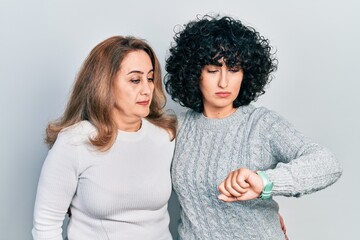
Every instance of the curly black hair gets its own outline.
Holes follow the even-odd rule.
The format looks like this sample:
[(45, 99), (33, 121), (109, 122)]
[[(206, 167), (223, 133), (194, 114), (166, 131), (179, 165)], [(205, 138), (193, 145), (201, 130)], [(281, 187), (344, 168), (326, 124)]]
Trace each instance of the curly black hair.
[(238, 96), (232, 106), (237, 107), (249, 104), (259, 96), (265, 93), (264, 87), (271, 81), (271, 73), (277, 69), (277, 60), (274, 53), (272, 52), (273, 48), (269, 44), (269, 40), (260, 35), (254, 28), (243, 25), (241, 21), (228, 16), (212, 16), (206, 15), (184, 25), (182, 31), (176, 33), (174, 37), (174, 41), (169, 50), (170, 54), (166, 61), (166, 74), (164, 80), (166, 90), (171, 96), (173, 100), (182, 106), (190, 108), (198, 112), (203, 112), (202, 96), (199, 85), (202, 68), (206, 65), (221, 65), (218, 61), (222, 58), (228, 68), (237, 66), (243, 68), (244, 76)]

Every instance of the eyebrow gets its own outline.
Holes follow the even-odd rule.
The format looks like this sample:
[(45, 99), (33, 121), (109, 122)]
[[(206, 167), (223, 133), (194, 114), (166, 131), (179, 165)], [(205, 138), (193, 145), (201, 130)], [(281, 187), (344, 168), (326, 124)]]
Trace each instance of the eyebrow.
[[(145, 73), (139, 70), (133, 70), (131, 71), (126, 75), (134, 74), (133, 73), (143, 74)], [(148, 73), (148, 74), (152, 72), (154, 72), (154, 71), (152, 68)]]

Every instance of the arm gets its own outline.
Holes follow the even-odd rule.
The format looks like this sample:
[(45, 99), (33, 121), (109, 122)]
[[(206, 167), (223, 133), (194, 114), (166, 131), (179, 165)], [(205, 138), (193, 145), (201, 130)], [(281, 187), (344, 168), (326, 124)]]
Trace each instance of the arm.
[[(294, 129), (288, 122), (274, 112), (267, 112), (263, 118), (263, 128), (260, 134), (263, 141), (263, 145), (275, 160), (277, 164), (274, 169), (269, 169), (265, 171), (274, 185), (272, 195), (294, 196), (298, 197), (304, 194), (308, 194), (322, 189), (332, 184), (341, 176), (342, 170), (338, 162), (330, 151), (323, 147), (313, 142)], [(240, 168), (230, 173), (224, 181), (219, 185), (220, 199), (228, 202), (253, 199), (259, 196), (263, 187), (262, 181), (255, 172), (244, 168)]]
[(268, 152), (279, 161), (274, 169), (269, 169), (265, 171), (269, 178), (274, 184), (272, 195), (275, 196), (279, 195), (299, 197), (303, 195), (315, 192), (325, 188), (331, 185), (338, 180), (342, 173), (342, 169), (335, 157), (328, 149), (315, 143), (296, 130), (293, 126), (280, 116), (273, 112), (267, 114), (268, 129), (264, 131), (264, 136), (268, 141)]
[(70, 144), (67, 138), (59, 134), (58, 138), (51, 150), (50, 150), (42, 168), (42, 169), (39, 181), (34, 210), (33, 229), (32, 228), (33, 239), (38, 240), (46, 239), (47, 240), (62, 240), (62, 229), (63, 221), (76, 190), (77, 184), (77, 171), (78, 167), (77, 156), (75, 151), (75, 147)]

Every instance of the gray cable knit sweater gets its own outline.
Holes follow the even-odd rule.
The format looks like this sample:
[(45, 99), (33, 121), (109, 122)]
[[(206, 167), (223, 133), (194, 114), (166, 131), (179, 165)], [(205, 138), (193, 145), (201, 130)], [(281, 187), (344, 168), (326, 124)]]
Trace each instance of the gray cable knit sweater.
[(180, 239), (188, 240), (197, 239), (207, 240), (216, 239), (226, 240), (241, 239), (247, 240), (258, 239), (270, 240), (285, 239), (280, 226), (278, 214), (278, 205), (273, 199), (265, 200), (260, 199), (231, 203), (225, 203), (218, 199), (218, 184), (223, 181), (230, 171), (243, 167), (253, 170), (265, 170), (270, 179), (274, 183), (273, 196), (293, 196), (297, 197), (320, 190), (334, 183), (341, 175), (342, 171), (338, 162), (330, 151), (307, 138), (293, 128), (289, 123), (276, 113), (265, 108), (258, 108), (251, 105), (238, 108), (236, 112), (228, 117), (221, 119), (210, 119), (199, 113), (189, 110), (180, 117), (180, 125), (172, 167), (172, 177), (174, 189), (178, 196), (181, 206), (181, 221), (179, 227), (179, 233)]

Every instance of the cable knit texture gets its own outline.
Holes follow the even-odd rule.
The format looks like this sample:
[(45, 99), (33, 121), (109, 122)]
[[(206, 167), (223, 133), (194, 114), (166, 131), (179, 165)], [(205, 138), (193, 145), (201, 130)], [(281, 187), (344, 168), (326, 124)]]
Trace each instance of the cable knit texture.
[(34, 240), (62, 240), (61, 227), (68, 208), (70, 205), (72, 215), (68, 227), (68, 239), (73, 240), (130, 240), (167, 240), (172, 239), (169, 229), (169, 215), (167, 209), (167, 205), (171, 192), (170, 166), (175, 143), (170, 141), (169, 134), (164, 130), (143, 119), (141, 129), (136, 132), (127, 132), (119, 131), (116, 141), (110, 150), (104, 152), (100, 152), (90, 145), (88, 139), (97, 131), (88, 121), (83, 121), (60, 132), (54, 146), (50, 150), (44, 163), (39, 182), (34, 212), (34, 226), (32, 231)]
[(232, 240), (237, 239), (250, 240), (254, 239), (271, 240), (285, 239), (281, 229), (278, 214), (278, 205), (273, 199), (265, 200), (258, 199), (232, 203), (225, 203), (218, 199), (219, 193), (217, 187), (231, 171), (243, 167), (253, 170), (264, 170), (274, 184), (273, 195), (292, 196), (297, 197), (317, 191), (334, 183), (341, 175), (342, 169), (330, 151), (307, 138), (297, 131), (283, 118), (276, 113), (265, 108), (256, 108), (252, 105), (239, 107), (231, 116), (220, 119), (213, 119), (207, 118), (202, 114), (190, 110), (179, 116), (180, 125), (172, 167), (172, 177), (174, 189), (178, 196), (181, 206), (181, 221), (179, 227), (180, 239), (187, 240), (197, 239), (206, 240)]

